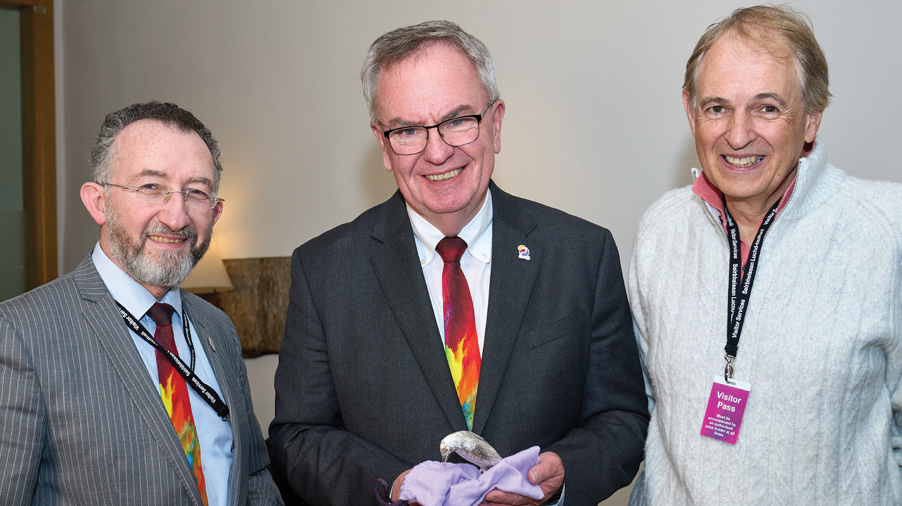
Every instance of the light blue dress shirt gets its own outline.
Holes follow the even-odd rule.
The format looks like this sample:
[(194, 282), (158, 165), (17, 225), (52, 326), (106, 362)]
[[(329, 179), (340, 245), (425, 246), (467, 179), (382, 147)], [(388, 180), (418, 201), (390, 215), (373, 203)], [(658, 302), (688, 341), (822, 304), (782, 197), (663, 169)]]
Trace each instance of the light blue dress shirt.
[[(207, 402), (189, 386), (189, 397), (201, 450), (201, 459), (209, 506), (224, 506), (229, 504), (229, 477), (234, 456), (231, 424), (221, 419)], [(97, 270), (114, 299), (140, 320), (141, 324), (153, 335), (156, 324), (145, 314), (157, 300), (150, 292), (113, 262), (97, 242), (92, 254), (92, 260)], [(172, 328), (179, 357), (190, 366), (191, 356), (183, 330), (181, 297), (178, 288), (166, 293), (160, 302), (171, 305), (174, 309)], [(195, 372), (201, 380), (213, 389), (224, 399), (223, 395), (195, 328), (188, 314), (190, 331), (194, 343), (195, 363)], [(128, 329), (138, 352), (159, 396), (159, 382), (155, 348), (146, 342), (136, 333)], [(165, 410), (161, 399), (160, 408)]]

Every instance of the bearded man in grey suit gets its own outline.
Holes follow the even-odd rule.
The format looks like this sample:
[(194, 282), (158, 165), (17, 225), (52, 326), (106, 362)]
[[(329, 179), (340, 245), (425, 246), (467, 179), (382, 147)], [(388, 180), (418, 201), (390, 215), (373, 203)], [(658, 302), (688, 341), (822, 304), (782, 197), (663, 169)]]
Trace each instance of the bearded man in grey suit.
[(198, 297), (177, 288), (208, 248), (213, 226), (222, 213), (223, 201), (217, 197), (221, 169), (218, 145), (208, 129), (189, 112), (173, 104), (149, 103), (130, 106), (107, 115), (91, 153), (94, 181), (83, 184), (80, 197), (101, 230), (98, 246), (72, 273), (0, 305), (0, 505), (46, 504), (121, 505), (129, 504), (196, 505), (283, 504), (268, 470), (264, 440), (253, 412), (244, 363), (235, 329), (226, 315)]
[[(497, 504), (545, 504), (594, 505), (630, 482), (639, 467), (648, 420), (644, 390), (616, 246), (607, 230), (548, 207), (508, 195), (491, 181), (506, 106), (497, 89), (492, 62), (485, 45), (452, 23), (439, 21), (403, 28), (385, 34), (372, 45), (362, 71), (363, 88), (370, 109), (372, 130), (400, 190), (389, 200), (298, 248), (293, 255), (289, 313), (276, 376), (276, 415), (270, 430), (273, 462), (304, 502), (316, 505), (374, 504), (373, 480), (385, 478), (396, 501), (409, 469), (421, 462), (440, 459), (439, 442), (449, 433), (468, 429), (481, 435), (505, 457), (535, 445), (541, 447), (540, 461), (525, 474), (530, 482), (541, 487), (543, 498), (535, 499), (497, 489), (489, 491), (484, 500)], [(461, 393), (461, 372), (452, 365), (455, 350), (448, 338), (452, 324), (443, 278), (452, 260), (443, 262), (442, 242), (459, 236), (467, 247), (459, 261), (471, 299), (478, 357), (478, 388), (471, 394)]]

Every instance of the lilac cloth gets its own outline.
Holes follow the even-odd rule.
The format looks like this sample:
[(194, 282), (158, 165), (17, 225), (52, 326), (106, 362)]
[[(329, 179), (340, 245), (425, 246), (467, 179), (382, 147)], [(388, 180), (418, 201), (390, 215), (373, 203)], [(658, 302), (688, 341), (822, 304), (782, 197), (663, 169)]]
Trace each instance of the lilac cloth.
[(505, 458), (482, 475), (473, 464), (461, 464), (427, 461), (415, 466), (406, 476), (401, 486), (400, 499), (416, 502), (423, 506), (475, 506), (482, 503), (486, 494), (496, 488), (503, 491), (518, 494), (540, 500), (544, 495), (540, 487), (529, 482), (527, 476), (528, 471), (539, 462), (539, 447), (535, 446)]

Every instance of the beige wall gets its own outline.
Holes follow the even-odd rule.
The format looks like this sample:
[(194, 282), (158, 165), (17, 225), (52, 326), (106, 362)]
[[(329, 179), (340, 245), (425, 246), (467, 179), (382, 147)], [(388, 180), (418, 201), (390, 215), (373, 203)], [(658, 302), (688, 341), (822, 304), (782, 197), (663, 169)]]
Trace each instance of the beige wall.
[[(76, 266), (96, 239), (96, 228), (79, 201), (77, 187), (89, 177), (85, 155), (104, 114), (131, 102), (155, 98), (174, 101), (192, 110), (209, 125), (223, 146), (225, 211), (215, 238), (228, 257), (288, 256), (294, 247), (385, 199), (394, 187), (369, 127), (357, 76), (365, 50), (376, 36), (397, 26), (434, 18), (451, 18), (486, 42), (496, 58), (499, 82), (507, 110), (495, 179), (507, 191), (547, 203), (611, 228), (627, 260), (635, 225), (642, 211), (664, 191), (689, 182), (688, 168), (697, 162), (679, 97), (683, 66), (698, 36), (710, 22), (728, 13), (734, 4), (723, 0), (599, 2), (494, 1), (420, 2), (385, 0), (374, 2), (159, 0), (152, 1), (62, 0), (58, 13), (63, 25), (59, 50), (62, 130), (59, 161), (65, 179), (61, 185), (61, 259), (64, 272)], [(893, 148), (900, 136), (902, 60), (896, 53), (902, 38), (894, 23), (902, 13), (900, 2), (826, 0), (795, 3), (809, 12), (832, 67), (834, 102), (825, 114), (821, 135), (836, 165), (860, 176), (900, 180)]]
[[(78, 200), (78, 186), (89, 177), (86, 160), (91, 140), (105, 113), (135, 101), (154, 99), (173, 101), (195, 112), (221, 141), (224, 169), (222, 195), (228, 201), (214, 241), (227, 258), (289, 255), (294, 247), (388, 197), (395, 187), (392, 177), (382, 169), (380, 151), (370, 131), (357, 77), (362, 59), (370, 42), (386, 30), (428, 19), (449, 18), (485, 41), (496, 59), (498, 80), (508, 107), (494, 179), (509, 192), (555, 206), (610, 228), (628, 262), (634, 228), (643, 210), (664, 191), (689, 183), (688, 168), (698, 161), (679, 97), (684, 63), (705, 26), (740, 4), (721, 0), (499, 1), (416, 2), (392, 0), (361, 2), (336, 1), (138, 0), (57, 0), (58, 56), (61, 268), (70, 271), (94, 244), (98, 231)], [(834, 164), (858, 176), (902, 181), (894, 149), (900, 138), (902, 59), (897, 54), (902, 38), (896, 24), (902, 16), (902, 3), (890, 0), (824, 0), (791, 2), (809, 13), (832, 68), (834, 101), (825, 113), (821, 132)], [(272, 410), (271, 370), (275, 360), (251, 361), (256, 406), (267, 424)]]

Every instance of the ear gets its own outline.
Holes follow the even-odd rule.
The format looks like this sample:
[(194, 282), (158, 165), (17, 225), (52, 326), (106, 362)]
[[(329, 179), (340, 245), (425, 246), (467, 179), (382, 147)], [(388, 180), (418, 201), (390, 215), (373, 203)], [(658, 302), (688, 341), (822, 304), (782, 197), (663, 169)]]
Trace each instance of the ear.
[(213, 218), (212, 222), (214, 225), (218, 221), (222, 214), (224, 205), (224, 202), (220, 201), (218, 201), (213, 211)]
[(380, 145), (380, 147), (383, 153), (383, 162), (384, 166), (387, 171), (392, 171), (391, 162), (389, 155), (391, 148), (388, 144), (388, 140), (376, 124), (374, 121), (370, 125), (372, 130)]
[(815, 113), (806, 113), (807, 119), (806, 129), (805, 134), (805, 143), (812, 143), (815, 139), (822, 117), (823, 111)]
[(106, 220), (105, 213), (106, 191), (102, 185), (92, 182), (86, 182), (81, 186), (80, 195), (83, 203), (91, 216), (98, 225), (104, 225)]
[(682, 100), (687, 117), (693, 136), (697, 135), (696, 134), (696, 110), (690, 98), (688, 91), (684, 89), (682, 92)]
[(503, 100), (498, 99), (493, 108), (492, 122), (493, 126), (493, 141), (495, 154), (500, 153), (501, 147), (501, 130), (502, 122), (505, 111), (505, 104)]

